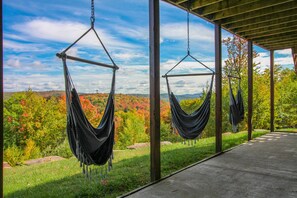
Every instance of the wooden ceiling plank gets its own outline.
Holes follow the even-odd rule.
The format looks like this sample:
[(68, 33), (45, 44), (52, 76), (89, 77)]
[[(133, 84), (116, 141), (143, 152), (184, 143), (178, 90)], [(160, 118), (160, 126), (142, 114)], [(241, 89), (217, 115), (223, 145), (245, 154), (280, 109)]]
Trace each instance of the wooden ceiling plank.
[(296, 32), (297, 22), (297, 21), (288, 25), (284, 25), (282, 28), (282, 25), (280, 25), (274, 28), (266, 28), (250, 31), (240, 33), (240, 35), (245, 36), (251, 37), (255, 35), (259, 35), (272, 34), (277, 33), (281, 34), (281, 33), (290, 31), (290, 30), (294, 31), (295, 30)]
[(293, 9), (295, 10), (290, 10), (290, 12), (287, 11), (279, 13), (273, 15), (267, 15), (263, 17), (258, 17), (253, 19), (249, 19), (245, 21), (236, 22), (232, 24), (227, 25), (223, 26), (233, 31), (237, 31), (241, 29), (242, 28), (252, 28), (264, 26), (264, 25), (269, 24), (279, 23), (283, 22), (296, 20), (297, 14), (297, 9)]
[[(296, 14), (295, 16), (287, 17), (282, 19), (272, 20), (269, 22), (264, 22), (247, 26), (241, 28), (231, 29), (233, 31), (237, 33), (238, 34), (248, 31), (252, 31), (270, 27), (273, 28), (279, 26), (283, 24), (286, 26), (292, 23), (292, 24), (296, 23), (297, 19), (297, 13)], [(295, 11), (297, 12), (297, 10)]]
[(286, 40), (290, 39), (295, 40), (293, 39), (297, 38), (297, 34), (293, 34), (287, 35), (287, 34), (285, 35), (271, 36), (267, 38), (263, 38), (253, 39), (254, 42), (259, 43), (265, 43), (270, 42), (274, 43), (277, 42), (281, 42), (282, 40)]
[(290, 30), (279, 32), (275, 32), (267, 33), (260, 35), (262, 34), (257, 34), (253, 36), (243, 36), (246, 38), (251, 40), (259, 38), (267, 37), (275, 35), (279, 35), (288, 34), (288, 36), (289, 36), (288, 32), (289, 33), (297, 34), (297, 29), (288, 29)]
[(275, 51), (276, 50), (282, 50), (292, 48), (290, 47), (283, 46), (281, 47), (268, 48), (266, 49), (273, 50)]
[(199, 10), (198, 11), (199, 14), (203, 16), (205, 16), (211, 14), (212, 14), (226, 10), (240, 6), (241, 6), (255, 2), (260, 0), (223, 0), (225, 1), (218, 2), (218, 3), (207, 6), (204, 7)]
[(173, 3), (177, 4), (181, 4), (187, 2), (189, 0), (177, 0)]
[(294, 2), (294, 0), (281, 0), (283, 1), (277, 0), (272, 0), (266, 1), (260, 1), (256, 2), (246, 5), (240, 6), (223, 11), (215, 14), (211, 17), (209, 18), (212, 19), (214, 21), (223, 20), (221, 19), (233, 17), (235, 16), (244, 14), (256, 11), (266, 13), (265, 8), (269, 8), (273, 6), (285, 5), (289, 2)]
[(275, 46), (279, 45), (288, 44), (296, 43), (297, 41), (297, 40), (288, 40), (286, 41), (280, 41), (272, 43), (273, 42), (269, 43), (263, 43), (263, 45)]
[(283, 48), (290, 48), (297, 44), (297, 43), (284, 43), (280, 44), (276, 45), (277, 44), (274, 45), (270, 44), (266, 44), (262, 45), (263, 47), (269, 49), (281, 48), (285, 49)]
[(278, 40), (272, 40), (264, 41), (260, 41), (260, 43), (264, 45), (265, 44), (271, 44), (281, 42), (293, 42), (297, 41), (297, 37), (292, 37), (294, 38), (285, 38)]
[[(239, 15), (235, 17), (227, 18), (229, 19), (220, 20), (216, 21), (221, 24), (222, 24), (222, 26), (230, 28), (235, 28), (236, 24), (240, 22), (248, 24), (253, 24), (251, 23), (246, 23), (255, 20), (255, 22), (259, 21), (258, 22), (266, 20), (270, 20), (276, 18), (281, 17), (281, 15), (285, 16), (289, 16), (289, 15), (285, 13), (291, 10), (294, 11), (296, 8), (297, 10), (297, 2), (288, 2), (290, 3), (280, 5), (278, 6), (273, 6), (269, 8), (266, 8), (265, 11), (261, 12), (255, 11), (248, 13)], [(278, 16), (273, 16), (276, 15)]]
[(289, 44), (275, 45), (269, 45), (265, 46), (266, 48), (271, 49), (277, 50), (286, 49), (294, 47), (297, 43), (293, 43), (295, 44)]
[(221, 2), (223, 2), (223, 0), (197, 0), (193, 1), (193, 2), (191, 6), (191, 10), (193, 10), (193, 11), (200, 8), (211, 5)]

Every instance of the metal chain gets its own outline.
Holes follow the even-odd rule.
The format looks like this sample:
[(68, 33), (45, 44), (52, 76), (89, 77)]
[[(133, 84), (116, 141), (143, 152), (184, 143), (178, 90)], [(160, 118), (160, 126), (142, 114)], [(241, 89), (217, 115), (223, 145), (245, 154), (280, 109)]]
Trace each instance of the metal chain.
[(190, 41), (189, 26), (189, 9), (187, 12), (187, 53), (190, 54)]
[(94, 27), (95, 17), (94, 1), (95, 0), (91, 0), (91, 17), (90, 18), (91, 22), (91, 26)]
[(188, 1), (187, 18), (187, 52), (189, 56), (190, 53), (190, 34), (189, 21), (189, 17), (190, 9), (192, 4), (192, 0)]

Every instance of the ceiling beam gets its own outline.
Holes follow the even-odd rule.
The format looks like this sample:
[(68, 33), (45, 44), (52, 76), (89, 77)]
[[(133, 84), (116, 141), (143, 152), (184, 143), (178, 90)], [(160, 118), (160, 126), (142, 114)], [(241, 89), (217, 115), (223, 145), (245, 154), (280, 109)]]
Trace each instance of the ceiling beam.
[(173, 3), (180, 4), (181, 4), (188, 1), (189, 0), (177, 0)]
[(297, 18), (297, 9), (296, 11), (296, 15), (294, 16), (287, 17), (280, 19), (275, 19), (268, 21), (270, 22), (265, 21), (260, 23), (255, 24), (255, 23), (251, 25), (247, 25), (243, 27), (239, 28), (229, 29), (231, 30), (238, 34), (239, 34), (248, 30), (249, 31), (253, 30), (253, 31), (258, 29), (272, 27), (272, 28), (281, 25), (287, 25), (289, 23), (296, 22)]
[(287, 45), (291, 45), (297, 42), (297, 40), (290, 40), (292, 41), (288, 40), (286, 41), (281, 41), (269, 43), (260, 43), (264, 46), (272, 46)]
[(281, 0), (283, 1), (277, 0), (268, 0), (270, 1), (264, 0), (266, 1), (260, 1), (233, 8), (220, 12), (219, 12), (215, 14), (210, 17), (206, 17), (211, 19), (214, 21), (222, 20), (223, 19), (232, 17), (248, 13), (255, 11), (259, 12), (266, 13), (265, 8), (269, 8), (273, 6), (278, 6), (282, 4), (286, 6), (288, 2), (292, 2), (295, 0)]
[(297, 34), (297, 29), (290, 29), (285, 31), (279, 32), (273, 32), (262, 34), (255, 34), (252, 36), (242, 36), (244, 37), (251, 40), (255, 39), (260, 38), (270, 37), (274, 35), (282, 35), (286, 34), (289, 38), (290, 35), (287, 33)]
[(286, 45), (291, 45), (295, 43), (297, 43), (297, 40), (293, 41), (282, 41), (274, 43), (266, 43), (262, 45), (272, 46), (284, 45), (288, 44)]
[(280, 42), (293, 42), (297, 41), (297, 36), (292, 38), (291, 37), (287, 38), (285, 38), (277, 40), (272, 40), (264, 41), (266, 40), (262, 41), (258, 41), (263, 45), (270, 44), (272, 44)]
[(246, 4), (249, 4), (260, 0), (223, 0), (225, 1), (218, 2), (218, 3), (207, 6), (204, 7), (196, 11), (201, 15), (204, 16), (211, 14), (217, 13), (223, 11), (240, 6), (242, 6)]
[(243, 32), (242, 32), (239, 34), (245, 37), (252, 37), (256, 35), (264, 35), (279, 34), (286, 32), (288, 32), (297, 31), (297, 21), (293, 23), (291, 23), (287, 25), (284, 24), (284, 26), (279, 25), (274, 28), (265, 28), (254, 30)]
[(207, 6), (220, 2), (224, 1), (222, 0), (196, 0), (195, 2), (194, 0), (191, 6), (191, 9), (194, 10)]
[(228, 19), (219, 20), (215, 21), (223, 25), (222, 26), (230, 28), (235, 28), (236, 24), (240, 22), (247, 24), (253, 24), (253, 20), (257, 21), (255, 22), (260, 22), (264, 20), (269, 20), (277, 18), (279, 18), (282, 16), (290, 16), (284, 12), (293, 11), (297, 8), (297, 2), (289, 2), (289, 3), (276, 6), (273, 6), (265, 9), (265, 13), (264, 11), (258, 12), (260, 11), (255, 11), (244, 14), (241, 14), (235, 17), (228, 18)]
[(283, 46), (279, 47), (269, 48), (269, 50), (282, 50), (292, 48), (290, 47)]
[(287, 34), (283, 35), (279, 35), (271, 36), (267, 38), (263, 38), (253, 39), (254, 42), (259, 43), (264, 42), (275, 41), (275, 42), (287, 39), (292, 38), (292, 39), (297, 37), (297, 34), (292, 34), (288, 35)]
[(241, 28), (248, 28), (248, 29), (266, 26), (271, 24), (282, 23), (293, 21), (295, 21), (297, 16), (297, 8), (296, 10), (292, 10), (279, 13), (273, 15), (273, 17), (270, 16), (272, 15), (267, 15), (263, 17), (259, 17), (242, 21), (235, 23), (227, 25), (224, 26), (227, 28), (233, 31), (240, 31)]
[(266, 49), (274, 50), (278, 50), (291, 48), (295, 45), (293, 44), (294, 45), (290, 44), (283, 44), (281, 45), (276, 45), (272, 46), (268, 45), (265, 46)]
[(264, 46), (269, 49), (278, 50), (292, 48), (292, 47), (297, 45), (297, 43), (293, 44), (295, 43), (291, 44), (286, 44), (274, 45), (270, 45)]
[(289, 38), (286, 34), (286, 36), (274, 36), (267, 38), (255, 39), (252, 41), (260, 46), (263, 46), (265, 44), (272, 44), (279, 43), (284, 41), (288, 41), (293, 42), (296, 40), (297, 40), (297, 34), (295, 35), (290, 35), (290, 36)]

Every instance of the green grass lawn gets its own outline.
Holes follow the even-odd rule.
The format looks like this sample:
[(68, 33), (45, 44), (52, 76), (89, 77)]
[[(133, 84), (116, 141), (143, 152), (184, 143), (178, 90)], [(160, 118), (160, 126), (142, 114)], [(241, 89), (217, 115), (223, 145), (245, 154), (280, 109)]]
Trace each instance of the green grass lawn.
[(290, 132), (297, 132), (297, 128), (283, 128), (279, 129), (276, 129), (276, 131)]
[[(87, 180), (82, 173), (76, 158), (67, 159), (55, 162), (29, 166), (22, 166), (4, 170), (4, 197), (80, 197), (84, 196), (91, 197), (115, 197), (130, 191), (134, 189), (149, 183), (150, 179), (150, 174), (149, 148), (142, 148), (135, 150), (129, 150), (115, 151), (115, 157), (112, 171), (108, 175), (107, 179), (102, 182), (100, 178), (97, 179)], [(179, 143), (170, 145), (162, 146), (161, 151), (161, 161), (162, 177), (214, 154), (215, 146), (215, 138), (206, 138), (198, 140), (196, 145), (190, 146)], [(234, 134), (223, 134), (223, 150), (227, 149), (243, 143), (247, 140), (247, 132), (241, 132)], [(267, 133), (263, 131), (258, 131), (253, 133), (253, 137), (257, 137)]]

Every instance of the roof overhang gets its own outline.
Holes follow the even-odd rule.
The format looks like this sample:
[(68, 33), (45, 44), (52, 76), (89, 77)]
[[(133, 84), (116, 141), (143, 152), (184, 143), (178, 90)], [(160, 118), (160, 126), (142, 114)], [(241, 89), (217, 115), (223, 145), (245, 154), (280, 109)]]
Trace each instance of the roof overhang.
[(220, 24), (222, 28), (233, 34), (237, 35), (245, 39), (253, 41), (253, 43), (267, 50), (278, 50), (297, 47), (297, 0), (162, 0), (187, 11), (190, 6), (190, 11), (191, 13), (207, 20), (212, 23)]

